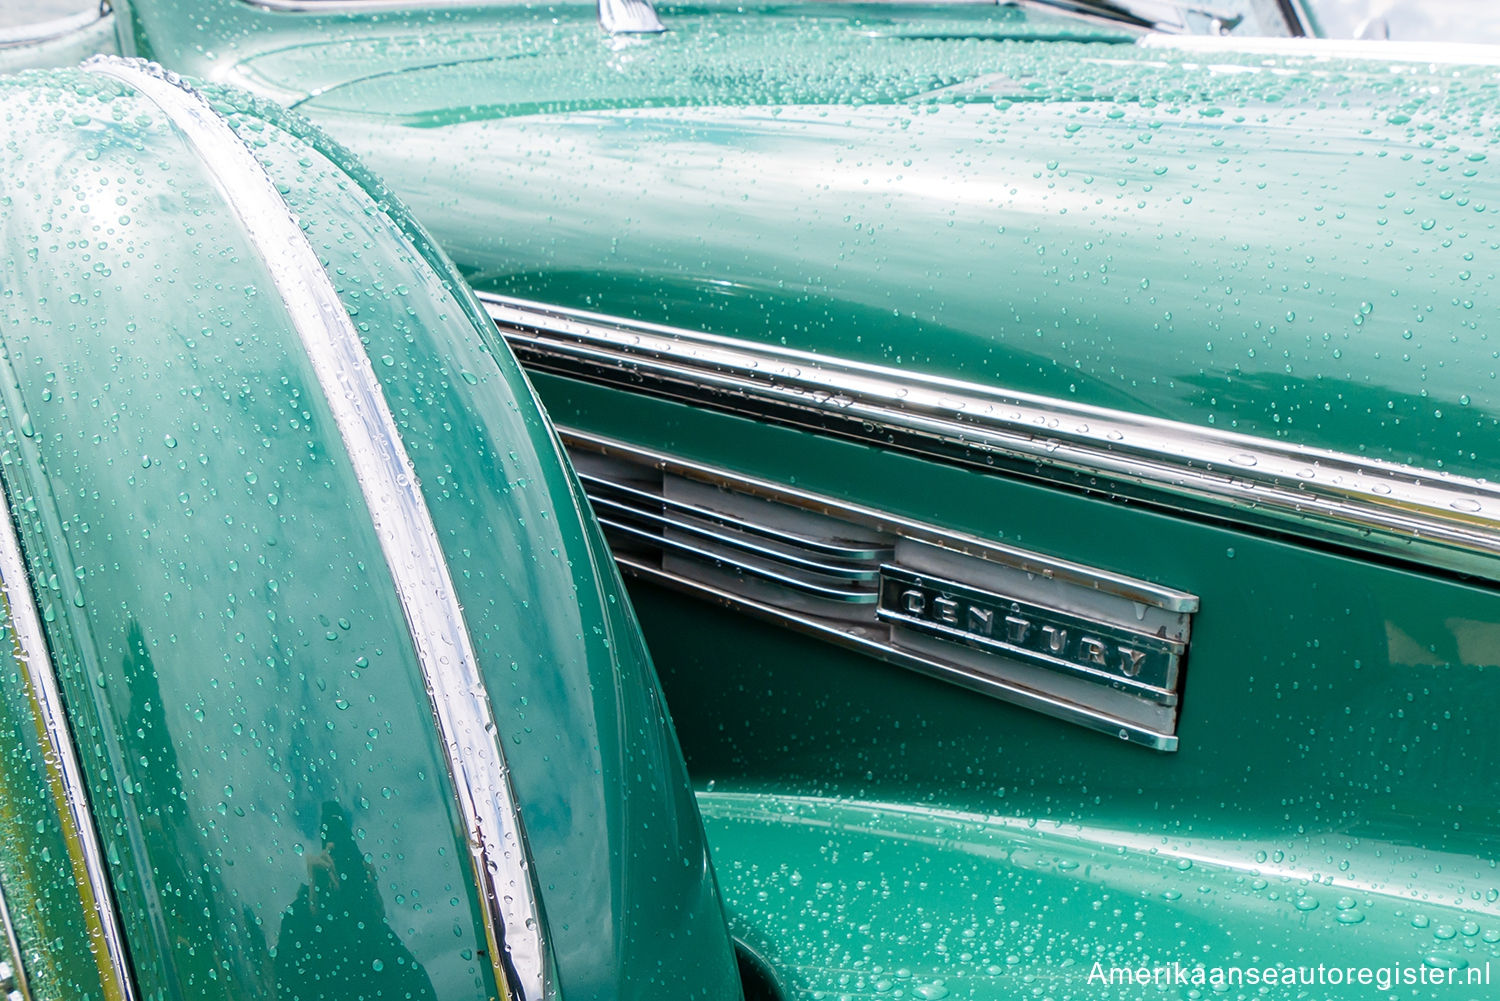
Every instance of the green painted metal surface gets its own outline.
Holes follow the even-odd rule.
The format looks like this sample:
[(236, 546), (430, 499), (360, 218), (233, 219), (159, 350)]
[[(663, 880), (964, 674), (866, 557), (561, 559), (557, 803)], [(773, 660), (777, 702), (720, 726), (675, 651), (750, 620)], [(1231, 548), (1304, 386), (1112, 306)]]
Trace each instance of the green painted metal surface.
[[(1043, 997), (1063, 1001), (1176, 997), (1451, 997), (1474, 1001), (1494, 996), (1494, 981), (1446, 983), (1446, 971), (1481, 971), (1493, 961), (1500, 928), (1450, 900), (1418, 900), (1380, 888), (1331, 885), (1238, 858), (1205, 857), (1188, 841), (1162, 847), (1143, 837), (1101, 838), (1092, 827), (1050, 819), (1038, 823), (1006, 814), (960, 813), (909, 804), (767, 794), (761, 791), (711, 791), (699, 796), (728, 893), (743, 908), (735, 926), (761, 946), (784, 977), (786, 992), (803, 997), (954, 999)], [(1246, 981), (1291, 958), (1371, 970), (1371, 984), (1321, 986)], [(1158, 983), (1121, 985), (1109, 981), (1113, 970), (1161, 970)], [(1402, 982), (1403, 972), (1445, 977), (1444, 982)]]
[(1012, 9), (813, 6), (664, 9), (673, 30), (662, 37), (609, 41), (576, 9), (554, 11), (558, 24), (475, 19), (451, 28), (373, 22), (359, 39), (268, 32), (233, 66), (179, 53), (189, 64), (281, 96), (321, 91), (300, 106), (351, 146), (407, 200), (477, 287), (1145, 413), (1478, 476), (1490, 473), (1478, 444), (1497, 432), (1497, 350), (1480, 321), (1491, 300), (1497, 202), (1490, 148), (1499, 114), (1486, 70), (1288, 56), (1171, 53), (1118, 42), (1020, 41), (1043, 30)]
[(1, 637), (7, 656), (0, 674), (0, 890), (20, 948), (19, 962), (35, 999), (76, 998), (80, 1001), (113, 1001), (102, 986), (106, 981), (96, 963), (95, 950), (99, 948), (80, 887), (85, 885), (78, 848), (64, 822), (67, 803), (47, 759), (50, 753), (22, 666), (14, 653), (15, 641), (7, 608)]
[[(1336, 85), (1314, 75), (1159, 68), (1160, 54), (1080, 45), (1062, 53), (1019, 44), (993, 52), (990, 73), (952, 95), (845, 108), (792, 99), (767, 105), (531, 113), (415, 130), (397, 111), (381, 119), (397, 86), (421, 92), (421, 73), (335, 92), (309, 105), (407, 196), (477, 285), (497, 291), (1184, 421), (1479, 476), (1494, 472), (1480, 446), (1498, 431), (1497, 350), (1481, 319), (1490, 310), (1498, 192), (1487, 159), (1497, 110), (1479, 75), (1416, 72), (1399, 78), (1349, 67)], [(1039, 100), (1088, 88), (1090, 100)], [(463, 92), (434, 72), (437, 95)], [(1477, 123), (1458, 135), (1448, 116)], [(356, 120), (342, 108), (382, 108)]]
[[(1500, 788), (1482, 764), (1500, 753), (1488, 716), (1500, 679), (1500, 602), (1494, 592), (1053, 490), (545, 376), (536, 383), (559, 423), (613, 434), (835, 498), (881, 502), (888, 511), (1188, 590), (1199, 595), (1175, 754), (1154, 754), (644, 583), (631, 588), (672, 706), (694, 778), (699, 785), (734, 930), (764, 952), (796, 996), (879, 996), (874, 985), (906, 967), (925, 985), (941, 979), (954, 997), (1005, 998), (1040, 984), (1075, 998), (1098, 996), (1086, 979), (1094, 961), (1383, 963), (1435, 969), (1448, 962), (1500, 966), (1500, 881), (1493, 852)], [(1010, 840), (1024, 835), (1030, 851), (1062, 853), (1082, 868), (1042, 880)], [(1369, 921), (1352, 930), (1336, 920), (1345, 897)], [(1307, 894), (1320, 903), (1313, 917), (1287, 908)], [(1342, 987), (1316, 996), (1356, 999), (1366, 987)], [(965, 929), (986, 938), (963, 960)], [(1117, 997), (1160, 997), (1153, 987)]]
[[(6, 81), (4, 346), (7, 461), (4, 470), (82, 751), (145, 997), (480, 997), (494, 994), (453, 793), (406, 623), (338, 431), (269, 273), (201, 161), (156, 107), (105, 78), (75, 74)], [(738, 986), (699, 821), (638, 631), (552, 436), (518, 370), (431, 241), (335, 145), (273, 107), (217, 92), (214, 100), (277, 182), (361, 334), (430, 506), (476, 646), (528, 833), (563, 997), (732, 997)]]
[[(133, 0), (134, 46), (173, 65), (297, 103), (385, 177), (478, 288), (1493, 479), (1499, 399), (1494, 314), (1496, 94), (1492, 69), (1282, 55), (1188, 54), (1133, 48), (1127, 36), (1005, 9), (848, 5), (663, 7), (667, 36), (625, 40), (602, 37), (587, 5), (325, 15), (282, 15), (227, 1), (204, 8)], [(1154, 755), (645, 585), (634, 590), (708, 820), (732, 925), (800, 996), (1093, 997), (1089, 964), (1166, 960), (1391, 964), (1433, 970), (1500, 962), (1494, 706), (1500, 669), (1500, 603), (1494, 591), (1237, 531), (542, 376), (535, 381), (554, 418), (579, 428), (1200, 594), (1176, 755)], [(1318, 997), (1366, 997), (1347, 984)], [(413, 390), (413, 420), (430, 405)]]

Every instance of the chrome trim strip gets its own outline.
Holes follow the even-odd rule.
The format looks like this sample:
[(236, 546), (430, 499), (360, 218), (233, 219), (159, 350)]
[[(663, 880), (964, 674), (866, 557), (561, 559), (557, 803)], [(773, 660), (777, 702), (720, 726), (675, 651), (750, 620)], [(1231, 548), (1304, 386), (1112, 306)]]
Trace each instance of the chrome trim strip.
[(597, 0), (598, 21), (602, 29), (611, 34), (652, 34), (664, 32), (665, 28), (648, 0)]
[(451, 7), (455, 8), (466, 7), (503, 6), (495, 0), (241, 0), (248, 5), (278, 12), (315, 13), (339, 13), (390, 10), (429, 10)]
[(1500, 47), (1482, 43), (1317, 38), (1312, 36), (1292, 37), (1268, 37), (1147, 34), (1134, 43), (1143, 48), (1167, 50), (1206, 57), (1219, 56), (1259, 56), (1292, 57), (1322, 61), (1341, 59), (1370, 63), (1397, 63), (1419, 68), (1446, 66), (1500, 67)]
[[(0, 489), (0, 588), (12, 628), (14, 653), (23, 668), (50, 752), (46, 764), (61, 786), (66, 802), (66, 814), (60, 821), (72, 830), (64, 836), (78, 848), (90, 899), (83, 902), (98, 920), (97, 932), (103, 941), (104, 961), (99, 963), (101, 978), (108, 975), (113, 982), (102, 985), (107, 992), (112, 987), (124, 1001), (134, 1001), (136, 995), (127, 948), (113, 894), (105, 852), (90, 810), (86, 780), (68, 727), (66, 711), (14, 523), (8, 497)], [(23, 962), (18, 952), (16, 962)]]
[(323, 390), (362, 492), (399, 596), (428, 690), (462, 817), (497, 985), (506, 998), (538, 1001), (550, 995), (553, 977), (538, 895), (499, 733), (449, 569), (416, 475), (363, 344), (317, 255), (269, 175), (235, 131), (201, 94), (174, 75), (144, 61), (105, 57), (85, 62), (87, 69), (123, 82), (156, 104), (185, 137), (214, 178), (268, 268)]
[[(844, 520), (1008, 568), (1173, 613), (1191, 614), (1199, 609), (1199, 599), (1192, 594), (1042, 556), (764, 481), (675, 457), (602, 436), (558, 426), (559, 436), (570, 451), (612, 456), (676, 476)], [(615, 551), (615, 560), (628, 573), (685, 592), (699, 595), (876, 658), (1158, 751), (1175, 751), (1179, 740), (1171, 730), (1135, 723), (1008, 678), (1000, 678), (958, 661), (942, 660), (894, 643), (871, 628), (879, 617), (866, 621), (825, 618), (813, 611), (773, 603), (646, 562), (630, 552)], [(1109, 690), (1171, 708), (1177, 704), (1176, 692), (1131, 690), (1132, 685), (1113, 686), (1123, 678), (1101, 676)], [(1182, 654), (1186, 647), (1177, 637), (1151, 635), (1151, 644)], [(644, 541), (660, 548), (664, 540), (650, 532), (639, 532)]]
[(1221, 521), (1308, 536), (1352, 550), (1500, 582), (1500, 488), (1486, 481), (1123, 412), (719, 336), (642, 323), (493, 295), (480, 296), (513, 351), (531, 368), (817, 431), (981, 470), (1004, 471), (1054, 485), (1145, 501), (1174, 512), (1189, 511)]
[(0, 29), (0, 49), (33, 45), (57, 40), (82, 31), (108, 18), (112, 12), (109, 0), (101, 0), (93, 5), (94, 9), (11, 28)]
[(726, 534), (718, 533), (692, 523), (673, 519), (650, 511), (645, 511), (606, 497), (590, 496), (594, 506), (608, 508), (612, 513), (631, 516), (732, 548), (760, 558), (842, 580), (872, 582), (878, 579), (880, 572), (879, 567), (824, 564), (793, 554), (758, 545)]
[(1042, 693), (945, 662), (936, 661), (822, 621), (656, 568), (625, 556), (616, 555), (617, 562), (627, 573), (678, 590), (710, 597), (728, 607), (747, 610), (785, 626), (855, 650), (888, 663), (925, 674), (1067, 722), (1119, 737), (1125, 741), (1163, 752), (1177, 751), (1179, 737), (1128, 724)]
[[(492, 6), (501, 6), (493, 0), (242, 0), (249, 5), (276, 12), (309, 13), (345, 13), (371, 11), (432, 9)], [(611, 34), (661, 33), (666, 30), (649, 0), (597, 0), (597, 19), (602, 29)]]
[(1027, 551), (965, 534), (934, 530), (933, 526), (860, 505), (834, 500), (784, 485), (724, 470), (558, 424), (558, 434), (566, 446), (606, 455), (617, 454), (646, 465), (696, 481), (791, 504), (810, 511), (848, 520), (858, 520), (877, 530), (898, 535), (972, 555), (1027, 573), (1048, 577), (1172, 612), (1198, 612), (1199, 597), (1190, 593)]
[(578, 478), (583, 482), (675, 510), (749, 534), (754, 534), (779, 543), (818, 552), (831, 557), (850, 561), (877, 560), (890, 556), (891, 548), (848, 546), (805, 537), (769, 526), (751, 522), (723, 513), (636, 488), (578, 471)]
[[(0, 923), (3, 927), (6, 946), (10, 958), (11, 972), (9, 979), (13, 983), (12, 991), (20, 996), (21, 1001), (33, 1001), (33, 996), (25, 969), (25, 963), (20, 944), (11, 917), (10, 909), (6, 900), (2, 881), (0, 881)], [(11, 1001), (10, 992), (7, 992), (7, 1001)]]
[(827, 587), (786, 575), (755, 564), (732, 559), (726, 555), (703, 549), (601, 516), (595, 515), (601, 526), (645, 541), (654, 546), (732, 570), (745, 573), (810, 595), (850, 604), (875, 604), (879, 595), (873, 590), (856, 591)]

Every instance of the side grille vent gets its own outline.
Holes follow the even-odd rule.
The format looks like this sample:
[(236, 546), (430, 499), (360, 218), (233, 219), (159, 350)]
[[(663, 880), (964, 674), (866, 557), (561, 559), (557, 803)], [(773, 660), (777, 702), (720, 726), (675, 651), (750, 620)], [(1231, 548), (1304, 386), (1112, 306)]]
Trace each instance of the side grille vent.
[(574, 465), (620, 565), (628, 573), (704, 596), (868, 654), (1157, 749), (1174, 750), (1181, 677), (1196, 600), (1192, 595), (849, 505), (577, 432), (562, 431)]
[(688, 479), (681, 475), (575, 449), (571, 456), (600, 521), (617, 553), (653, 560), (664, 570), (735, 586), (767, 601), (838, 617), (846, 616), (850, 606), (873, 608), (879, 597), (880, 566), (893, 556), (896, 537), (824, 515)]

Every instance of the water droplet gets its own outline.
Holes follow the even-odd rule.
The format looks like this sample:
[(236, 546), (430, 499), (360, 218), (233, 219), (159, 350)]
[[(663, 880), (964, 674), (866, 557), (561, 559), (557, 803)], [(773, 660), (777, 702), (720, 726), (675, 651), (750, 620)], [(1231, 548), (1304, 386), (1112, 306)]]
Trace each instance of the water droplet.
[(1465, 969), (1468, 965), (1468, 961), (1460, 957), (1444, 953), (1433, 953), (1424, 957), (1423, 964), (1436, 969)]

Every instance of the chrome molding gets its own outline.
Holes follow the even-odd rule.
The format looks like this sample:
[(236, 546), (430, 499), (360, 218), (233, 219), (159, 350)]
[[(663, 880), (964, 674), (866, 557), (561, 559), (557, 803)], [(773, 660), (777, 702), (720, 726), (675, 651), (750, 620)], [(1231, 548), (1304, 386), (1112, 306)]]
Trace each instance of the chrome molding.
[(461, 815), (497, 985), (508, 1000), (539, 1001), (551, 995), (553, 976), (537, 890), (498, 729), (445, 556), (414, 470), (361, 339), (312, 247), (265, 169), (224, 118), (198, 93), (174, 75), (141, 60), (97, 57), (84, 65), (92, 71), (122, 81), (156, 104), (187, 140), (214, 177), (274, 279), (337, 424), (401, 602), (436, 719)]
[(1331, 39), (1311, 37), (1267, 37), (1147, 34), (1135, 41), (1142, 48), (1170, 50), (1206, 57), (1243, 55), (1289, 57), (1321, 61), (1334, 60), (1353, 60), (1366, 63), (1392, 63), (1418, 67), (1468, 66), (1485, 67), (1500, 66), (1500, 46), (1480, 43), (1373, 40), (1369, 39)]
[[(85, 920), (101, 941), (103, 952), (98, 964), (105, 990), (126, 1001), (134, 1001), (136, 996), (126, 944), (114, 900), (105, 853), (90, 809), (85, 778), (67, 722), (66, 712), (7, 497), (0, 489), (0, 585), (12, 633), (12, 653), (21, 663), (47, 747), (46, 765), (63, 792), (65, 810), (61, 818), (66, 842), (80, 855), (74, 862), (81, 866), (86, 883)], [(17, 947), (15, 956), (19, 971), (22, 958)]]
[(740, 340), (481, 294), (487, 309), (515, 353), (530, 368), (789, 425), (987, 471), (1002, 471), (1077, 490), (1128, 498), (1241, 526), (1311, 537), (1350, 550), (1500, 582), (1500, 488), (1489, 482), (1245, 435)]
[[(496, 6), (495, 0), (242, 0), (252, 6), (279, 12), (312, 13), (356, 13), (369, 11), (452, 8), (487, 6)], [(659, 33), (666, 30), (649, 0), (597, 0), (597, 16), (600, 27), (612, 34)]]
[(2, 886), (0, 886), (0, 925), (2, 925), (9, 962), (0, 964), (0, 995), (8, 1001), (33, 1001), (33, 994), (27, 977), (19, 940), (15, 932), (9, 907)]
[(598, 0), (598, 19), (601, 26), (606, 32), (613, 34), (645, 34), (665, 32), (665, 28), (648, 0)]
[(564, 427), (561, 434), (621, 567), (629, 574), (691, 592), (869, 655), (1158, 750), (1175, 750), (1178, 696), (1196, 596), (800, 491)]
[[(889, 548), (832, 543), (738, 518), (702, 507), (654, 495), (614, 482), (580, 473), (579, 478), (586, 486), (624, 495), (636, 501), (647, 501), (685, 514), (766, 539), (844, 560), (876, 560), (891, 553)], [(859, 579), (874, 579), (875, 573), (854, 575)], [(596, 508), (605, 502), (591, 492)]]
[(91, 27), (112, 15), (112, 8), (109, 0), (101, 0), (92, 5), (92, 9), (83, 10), (78, 13), (11, 28), (0, 29), (0, 49), (33, 45), (65, 38)]
[(248, 5), (278, 12), (313, 13), (344, 13), (389, 10), (393, 11), (469, 7), (496, 6), (496, 0), (241, 0)]

